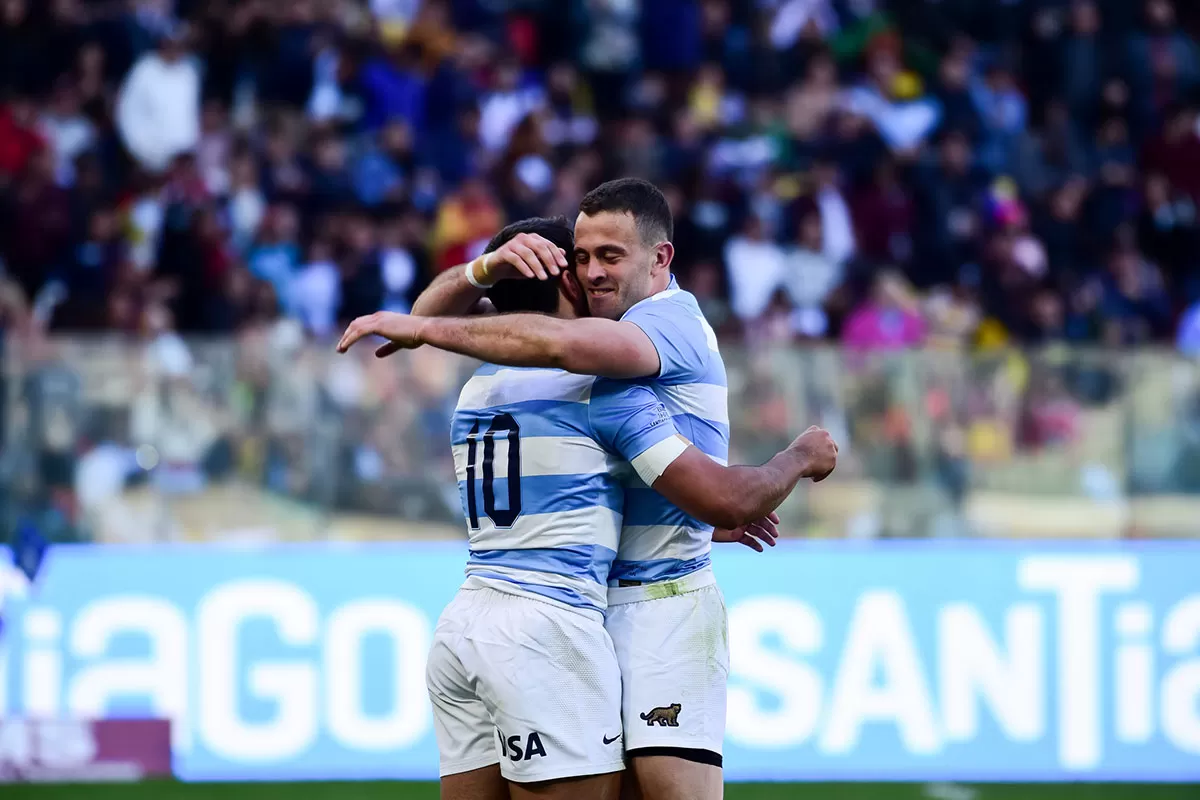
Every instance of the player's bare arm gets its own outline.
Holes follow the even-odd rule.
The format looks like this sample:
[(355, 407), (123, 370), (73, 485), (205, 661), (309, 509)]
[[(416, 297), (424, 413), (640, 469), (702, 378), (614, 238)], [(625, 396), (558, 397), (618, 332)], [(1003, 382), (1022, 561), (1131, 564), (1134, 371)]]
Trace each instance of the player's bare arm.
[(484, 296), (486, 290), (500, 281), (511, 278), (524, 278), (544, 280), (557, 275), (569, 265), (566, 252), (542, 236), (532, 233), (521, 233), (493, 251), (482, 255), (468, 263), (443, 272), (423, 291), (414, 304), (412, 314), (419, 316), (460, 316), (470, 313)]
[(655, 376), (660, 368), (659, 354), (650, 338), (636, 324), (597, 318), (567, 320), (534, 314), (510, 314), (487, 317), (419, 317), (387, 312), (380, 312), (353, 320), (339, 343), (338, 352), (344, 352), (363, 337), (374, 335), (388, 339), (390, 343), (377, 350), (377, 355), (388, 355), (398, 349), (411, 349), (426, 345), (504, 366), (556, 368), (579, 374), (621, 379)]
[(729, 531), (755, 524), (772, 514), (802, 479), (823, 480), (836, 468), (838, 447), (828, 432), (816, 427), (811, 427), (768, 462), (760, 466), (724, 466), (691, 445), (668, 466), (651, 486), (678, 507), (698, 519)]

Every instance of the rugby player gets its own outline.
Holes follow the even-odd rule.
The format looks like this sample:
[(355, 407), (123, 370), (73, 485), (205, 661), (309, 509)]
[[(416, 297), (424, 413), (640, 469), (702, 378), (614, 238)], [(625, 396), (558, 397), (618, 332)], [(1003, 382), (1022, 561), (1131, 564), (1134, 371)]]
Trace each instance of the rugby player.
[[(617, 454), (633, 462), (641, 482), (624, 494), (624, 526), (615, 560), (611, 563), (608, 620), (624, 686), (620, 712), (639, 790), (649, 797), (718, 797), (722, 787), (720, 759), (728, 665), (724, 604), (713, 582), (708, 555), (714, 524), (732, 530), (776, 508), (801, 477), (824, 478), (836, 463), (836, 447), (823, 431), (811, 430), (762, 468), (726, 467), (728, 430), (724, 372), (712, 333), (691, 296), (679, 290), (669, 275), (671, 219), (662, 195), (645, 182), (617, 182), (590, 193), (581, 206), (573, 257), (593, 309), (608, 319), (579, 319), (580, 307), (560, 303), (560, 318), (514, 313), (482, 320), (436, 320), (379, 313), (353, 322), (338, 348), (343, 350), (370, 333), (392, 340), (377, 351), (381, 355), (426, 343), (496, 362), (620, 378), (653, 378), (648, 381), (597, 381), (589, 386), (591, 406), (619, 394), (621, 431), (636, 431), (650, 406), (630, 393), (653, 396), (660, 422), (649, 439), (638, 438)], [(495, 278), (517, 274), (547, 279), (565, 272), (561, 293), (567, 299), (576, 286), (563, 248), (535, 235), (521, 233), (500, 250), (434, 282), (413, 312), (461, 313), (472, 307)], [(576, 709), (580, 737), (597, 736), (602, 726)], [(588, 775), (613, 766), (576, 759), (574, 775)], [(523, 687), (538, 708), (546, 708), (545, 683)], [(508, 767), (503, 774), (513, 780), (550, 780)], [(554, 714), (532, 712), (524, 720), (552, 719)], [(584, 700), (575, 690), (566, 697), (578, 707)], [(669, 436), (658, 438), (667, 419), (673, 428)], [(509, 422), (499, 431), (512, 442)]]

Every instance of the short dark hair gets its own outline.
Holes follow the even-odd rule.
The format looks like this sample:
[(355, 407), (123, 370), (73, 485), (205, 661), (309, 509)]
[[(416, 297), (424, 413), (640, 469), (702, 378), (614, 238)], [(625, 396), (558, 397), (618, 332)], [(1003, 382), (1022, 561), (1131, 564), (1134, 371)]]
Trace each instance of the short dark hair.
[(586, 194), (579, 206), (580, 212), (589, 217), (604, 212), (632, 214), (643, 243), (650, 245), (663, 241), (671, 241), (673, 237), (673, 221), (669, 204), (665, 196), (653, 183), (639, 178), (620, 178), (600, 185)]
[[(512, 279), (502, 280), (488, 290), (486, 295), (498, 312), (504, 313), (521, 312), (553, 313), (558, 310), (560, 277), (542, 281), (538, 280)], [(574, 247), (574, 238), (570, 222), (562, 217), (547, 218), (537, 217), (519, 221), (506, 226), (489, 241), (484, 253), (493, 252), (521, 233), (537, 234), (563, 250), (571, 257)]]

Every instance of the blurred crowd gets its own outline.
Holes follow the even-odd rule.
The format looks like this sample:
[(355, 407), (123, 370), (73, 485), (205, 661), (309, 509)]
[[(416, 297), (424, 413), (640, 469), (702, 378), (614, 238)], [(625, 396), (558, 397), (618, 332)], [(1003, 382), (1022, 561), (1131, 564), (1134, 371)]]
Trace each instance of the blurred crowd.
[(639, 174), (662, 185), (676, 213), (677, 272), (723, 335), (762, 342), (833, 338), (860, 349), (1065, 342), (1122, 345), (1174, 340), (1186, 352), (1200, 351), (1200, 220), (1200, 83), (1200, 6), (1172, 0), (268, 0), (0, 0), (0, 305), (10, 328), (29, 324), (61, 330), (226, 334), (294, 318), (310, 336), (327, 337), (346, 319), (381, 308), (404, 309), (437, 271), (471, 258), (503, 223), (532, 214), (573, 214), (582, 192), (608, 177)]
[[(1200, 6), (1180, 0), (116, 0), (0, 0), (0, 341), (9, 340), (0, 387), (0, 518), (32, 513), (57, 536), (81, 535), (125, 490), (148, 483), (160, 497), (206, 497), (207, 487), (244, 482), (309, 507), (451, 523), (459, 516), (444, 436), (464, 364), (429, 353), (385, 362), (333, 357), (327, 343), (347, 319), (382, 308), (405, 310), (434, 274), (473, 257), (505, 222), (536, 214), (574, 215), (583, 192), (607, 178), (638, 174), (662, 186), (676, 215), (676, 272), (727, 343), (737, 460), (763, 458), (812, 421), (833, 429), (846, 454), (838, 479), (902, 487), (879, 516), (907, 534), (929, 534), (935, 510), (956, 521), (972, 492), (990, 490), (1104, 497), (1200, 492), (1200, 383), (1153, 355), (1012, 354), (1007, 344), (1122, 347), (1167, 342), (1189, 356), (1200, 352)], [(975, 352), (971, 358), (887, 354), (915, 347)], [(801, 341), (841, 343), (843, 350), (777, 347)]]
[[(427, 348), (383, 361), (366, 351), (339, 357), (324, 343), (306, 342), (298, 320), (208, 342), (163, 335), (144, 345), (77, 337), (42, 339), (5, 365), (0, 421), (8, 434), (0, 453), (0, 524), (14, 531), (27, 521), (52, 539), (97, 538), (106, 541), (231, 537), (249, 534), (278, 538), (453, 535), (462, 531), (461, 511), (447, 434), (459, 392), (473, 366), (468, 360)], [(731, 462), (762, 463), (814, 422), (830, 430), (842, 447), (837, 474), (811, 494), (802, 488), (782, 509), (788, 535), (1030, 535), (1050, 524), (1059, 536), (1135, 534), (1137, 524), (1157, 534), (1194, 535), (1200, 507), (1200, 371), (1165, 354), (1046, 349), (1036, 353), (854, 352), (835, 347), (766, 347), (730, 344), (723, 348), (730, 376)], [(1144, 500), (1155, 516), (1138, 523), (1121, 515)]]

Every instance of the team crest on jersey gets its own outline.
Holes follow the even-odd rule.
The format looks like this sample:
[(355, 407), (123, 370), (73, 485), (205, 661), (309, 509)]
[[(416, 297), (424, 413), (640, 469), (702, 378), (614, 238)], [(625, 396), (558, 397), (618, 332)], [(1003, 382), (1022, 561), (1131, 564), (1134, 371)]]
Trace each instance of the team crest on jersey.
[(674, 703), (668, 706), (658, 707), (639, 715), (642, 720), (646, 721), (647, 725), (652, 727), (656, 724), (662, 727), (679, 727), (678, 717), (681, 711), (681, 703)]

